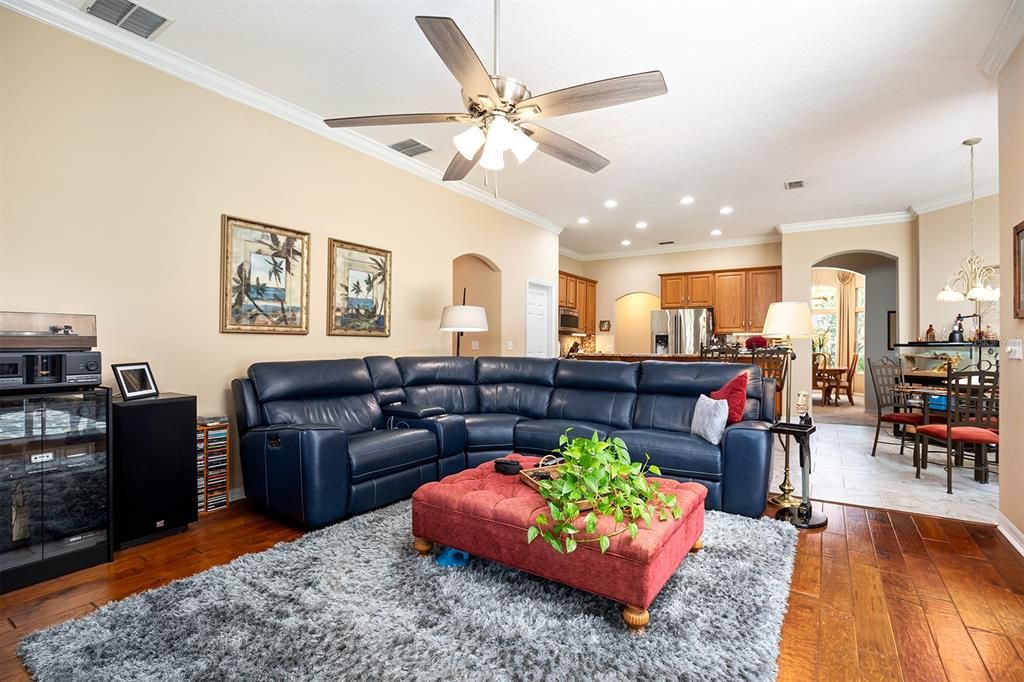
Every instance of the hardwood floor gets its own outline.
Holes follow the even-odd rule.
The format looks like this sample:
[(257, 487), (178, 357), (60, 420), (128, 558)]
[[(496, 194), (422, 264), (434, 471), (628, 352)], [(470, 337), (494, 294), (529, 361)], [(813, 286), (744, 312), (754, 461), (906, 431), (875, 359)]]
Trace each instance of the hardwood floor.
[[(825, 530), (801, 533), (779, 659), (779, 680), (1024, 680), (1024, 561), (993, 527), (924, 516), (837, 505), (825, 505), (831, 522)], [(0, 596), (0, 680), (29, 679), (16, 655), (17, 642), (35, 629), (88, 613), (103, 604), (300, 536), (300, 531), (262, 516), (243, 502), (202, 519), (185, 533), (117, 553), (113, 562)]]

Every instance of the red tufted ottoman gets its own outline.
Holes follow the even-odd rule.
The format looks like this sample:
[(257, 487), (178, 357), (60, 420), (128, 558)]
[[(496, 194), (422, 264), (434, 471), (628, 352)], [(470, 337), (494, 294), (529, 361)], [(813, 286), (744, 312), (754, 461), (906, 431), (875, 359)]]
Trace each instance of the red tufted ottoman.
[[(611, 539), (611, 546), (603, 555), (595, 543), (580, 543), (575, 552), (567, 555), (559, 554), (540, 539), (527, 545), (527, 528), (541, 512), (549, 513), (546, 501), (517, 477), (496, 473), (492, 461), (420, 487), (412, 496), (412, 518), (416, 549), (425, 556), (435, 543), (452, 547), (573, 587), (624, 603), (623, 618), (632, 629), (642, 628), (649, 620), (648, 607), (688, 552), (699, 550), (704, 526), (704, 501), (708, 491), (702, 485), (659, 478), (662, 492), (675, 495), (682, 514), (678, 520), (654, 521), (649, 529), (642, 524), (636, 540), (623, 533)], [(610, 517), (600, 519), (598, 531), (610, 532), (614, 524)], [(529, 468), (540, 458), (510, 454)], [(582, 515), (577, 524), (582, 529)]]

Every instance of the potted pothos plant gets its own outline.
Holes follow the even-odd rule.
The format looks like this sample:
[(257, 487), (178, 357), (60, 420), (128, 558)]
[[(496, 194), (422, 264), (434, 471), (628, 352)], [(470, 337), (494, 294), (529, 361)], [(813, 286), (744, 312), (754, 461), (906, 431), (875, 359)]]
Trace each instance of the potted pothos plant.
[[(571, 553), (582, 543), (598, 543), (602, 554), (609, 548), (611, 538), (628, 532), (631, 538), (636, 538), (640, 522), (649, 527), (656, 515), (662, 521), (679, 518), (682, 514), (675, 497), (660, 492), (658, 482), (647, 478), (647, 474), (662, 475), (657, 466), (649, 464), (649, 455), (644, 463), (632, 461), (624, 442), (618, 438), (600, 439), (596, 431), (591, 438), (569, 438), (569, 429), (560, 438), (557, 453), (563, 460), (551, 478), (539, 482), (539, 492), (547, 501), (551, 518), (542, 513), (528, 529), (526, 542), (531, 543), (539, 537), (559, 553)], [(597, 533), (599, 515), (615, 519), (611, 532)], [(584, 512), (582, 530), (576, 522)]]

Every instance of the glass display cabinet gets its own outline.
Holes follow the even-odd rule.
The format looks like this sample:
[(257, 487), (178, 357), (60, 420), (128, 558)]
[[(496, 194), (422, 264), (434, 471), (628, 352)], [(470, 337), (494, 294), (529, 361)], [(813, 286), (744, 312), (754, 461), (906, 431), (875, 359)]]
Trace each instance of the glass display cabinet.
[(963, 369), (971, 365), (975, 365), (984, 360), (996, 365), (999, 358), (999, 341), (985, 341), (980, 343), (960, 342), (915, 342), (894, 344), (902, 364), (905, 378), (908, 382), (924, 384), (940, 384), (946, 379), (947, 365), (952, 364), (953, 369)]
[(82, 391), (39, 393), (0, 393), (0, 593), (112, 559), (112, 545), (110, 541), (110, 475), (107, 425), (110, 406), (110, 391), (104, 387)]

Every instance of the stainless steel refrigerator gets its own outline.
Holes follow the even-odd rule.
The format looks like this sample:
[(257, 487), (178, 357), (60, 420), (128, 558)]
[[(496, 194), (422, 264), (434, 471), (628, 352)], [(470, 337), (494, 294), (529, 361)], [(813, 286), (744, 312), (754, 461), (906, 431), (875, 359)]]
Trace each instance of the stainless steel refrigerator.
[(689, 308), (691, 309), (659, 310), (651, 312), (651, 353), (656, 354), (685, 354), (700, 355), (701, 345), (709, 345), (712, 339), (713, 329), (713, 311), (709, 308)]

